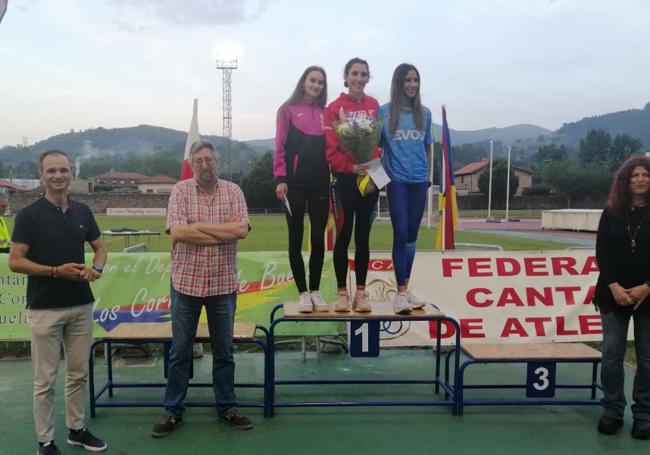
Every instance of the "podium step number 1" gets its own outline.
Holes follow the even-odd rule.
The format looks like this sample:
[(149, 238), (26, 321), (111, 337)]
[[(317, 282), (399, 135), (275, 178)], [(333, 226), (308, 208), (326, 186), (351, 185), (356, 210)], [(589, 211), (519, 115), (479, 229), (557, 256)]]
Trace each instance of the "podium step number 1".
[(350, 321), (350, 355), (353, 357), (379, 357), (379, 321), (371, 321)]

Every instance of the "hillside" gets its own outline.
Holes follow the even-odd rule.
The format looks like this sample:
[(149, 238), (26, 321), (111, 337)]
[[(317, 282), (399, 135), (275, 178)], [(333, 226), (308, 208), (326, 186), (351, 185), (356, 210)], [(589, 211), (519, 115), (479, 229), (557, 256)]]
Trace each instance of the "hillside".
[(612, 137), (622, 134), (627, 134), (641, 140), (642, 144), (645, 148), (650, 148), (650, 103), (647, 103), (643, 109), (633, 109), (596, 116), (588, 117), (576, 122), (566, 123), (556, 132), (564, 143), (577, 147), (581, 139), (585, 137), (588, 131), (594, 129), (602, 129), (609, 133)]
[[(451, 129), (451, 140), (456, 152), (455, 167), (477, 160), (489, 153), (489, 141), (493, 139), (497, 156), (503, 155), (506, 145), (513, 145), (513, 161), (526, 166), (539, 146), (549, 143), (560, 143), (568, 146), (570, 152), (575, 152), (581, 139), (592, 129), (603, 129), (611, 135), (626, 134), (640, 139), (645, 148), (650, 148), (650, 102), (642, 109), (633, 109), (585, 118), (579, 121), (566, 123), (557, 131), (553, 132), (538, 126), (526, 124), (514, 125), (502, 128), (489, 128), (471, 131)], [(0, 149), (0, 162), (7, 168), (13, 168), (14, 176), (33, 176), (38, 156), (45, 150), (56, 148), (66, 151), (73, 161), (77, 160), (84, 167), (83, 161), (110, 161), (114, 156), (145, 157), (156, 161), (155, 153), (163, 151), (168, 158), (175, 160), (182, 158), (187, 132), (147, 125), (140, 125), (134, 127), (109, 129), (100, 127), (83, 131), (60, 134), (27, 147), (9, 146)], [(262, 154), (274, 148), (274, 138), (246, 141), (232, 141), (232, 172), (244, 173), (253, 161)], [(202, 137), (214, 143), (218, 149), (224, 149), (224, 141), (222, 137), (212, 135)], [(440, 125), (434, 123), (434, 131), (437, 139), (441, 138)], [(222, 158), (222, 170), (227, 170), (228, 156)]]
[[(39, 155), (43, 152), (50, 149), (59, 149), (65, 151), (74, 162), (77, 158), (84, 160), (99, 156), (129, 154), (142, 155), (161, 150), (172, 152), (182, 158), (187, 136), (187, 132), (147, 125), (141, 125), (133, 127), (105, 129), (101, 127), (78, 132), (72, 132), (56, 135), (27, 147), (18, 147), (8, 146), (0, 149), (0, 159), (3, 163), (13, 166), (26, 161), (37, 162)], [(238, 141), (232, 141), (231, 146), (233, 153), (233, 172), (239, 172), (261, 153), (257, 149)], [(225, 139), (219, 136), (205, 135), (201, 138), (212, 142), (219, 149), (223, 149)]]
[[(541, 135), (545, 136), (553, 132), (547, 129), (534, 125), (521, 124), (523, 125), (514, 125), (502, 128), (491, 128), (469, 131), (450, 129), (453, 146), (466, 144), (470, 144), (492, 140), (506, 144), (513, 143), (518, 140), (524, 140), (528, 139), (535, 140)], [(245, 142), (249, 145), (262, 150), (274, 149), (274, 138), (268, 139), (250, 140)], [(441, 125), (434, 123), (434, 133), (438, 142), (441, 135)]]

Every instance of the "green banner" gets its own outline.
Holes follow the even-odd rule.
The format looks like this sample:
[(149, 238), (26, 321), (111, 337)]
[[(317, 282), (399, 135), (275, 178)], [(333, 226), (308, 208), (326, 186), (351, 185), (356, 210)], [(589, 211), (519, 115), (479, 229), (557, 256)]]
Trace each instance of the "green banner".
[[(102, 278), (91, 284), (96, 300), (94, 305), (95, 337), (101, 337), (121, 323), (128, 322), (168, 322), (171, 317), (169, 296), (170, 280), (170, 257), (168, 253), (110, 253)], [(237, 322), (253, 322), (268, 327), (271, 310), (278, 304), (298, 299), (286, 252), (247, 252), (238, 254), (239, 284), (236, 318)], [(10, 272), (7, 262), (9, 255), (0, 255), (0, 339), (25, 340), (30, 338), (26, 306), (26, 290), (27, 276)], [(278, 335), (332, 335), (337, 333), (337, 323), (284, 323), (279, 326)], [(325, 299), (329, 301), (335, 297), (336, 287), (331, 258), (326, 256), (321, 282), (321, 291)], [(86, 264), (91, 263), (91, 255), (87, 255)], [(201, 321), (206, 321), (204, 313)]]

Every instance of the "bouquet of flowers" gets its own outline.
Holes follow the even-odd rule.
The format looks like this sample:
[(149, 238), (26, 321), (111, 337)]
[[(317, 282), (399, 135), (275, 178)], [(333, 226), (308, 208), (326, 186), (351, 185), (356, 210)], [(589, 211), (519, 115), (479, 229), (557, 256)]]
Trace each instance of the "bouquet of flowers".
[[(382, 122), (366, 117), (347, 118), (341, 107), (339, 115), (340, 123), (335, 126), (335, 131), (344, 150), (350, 154), (355, 164), (361, 164), (372, 160), (380, 141), (382, 125), (383, 126)], [(368, 175), (363, 176), (359, 175), (357, 178), (357, 184), (362, 196), (377, 190), (376, 186)]]

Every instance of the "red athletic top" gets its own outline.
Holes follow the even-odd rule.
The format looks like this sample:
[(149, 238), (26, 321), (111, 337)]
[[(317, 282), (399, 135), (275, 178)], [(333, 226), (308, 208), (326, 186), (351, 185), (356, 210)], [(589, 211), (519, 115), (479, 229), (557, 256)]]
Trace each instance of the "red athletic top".
[[(350, 154), (341, 147), (338, 137), (334, 129), (333, 125), (340, 121), (340, 110), (342, 107), (347, 119), (357, 118), (366, 117), (375, 120), (379, 106), (377, 100), (372, 97), (365, 95), (359, 100), (352, 97), (346, 93), (342, 93), (339, 97), (327, 106), (325, 112), (326, 158), (332, 170), (339, 173), (352, 173), (354, 162)], [(378, 147), (373, 158), (379, 157), (381, 152)]]

